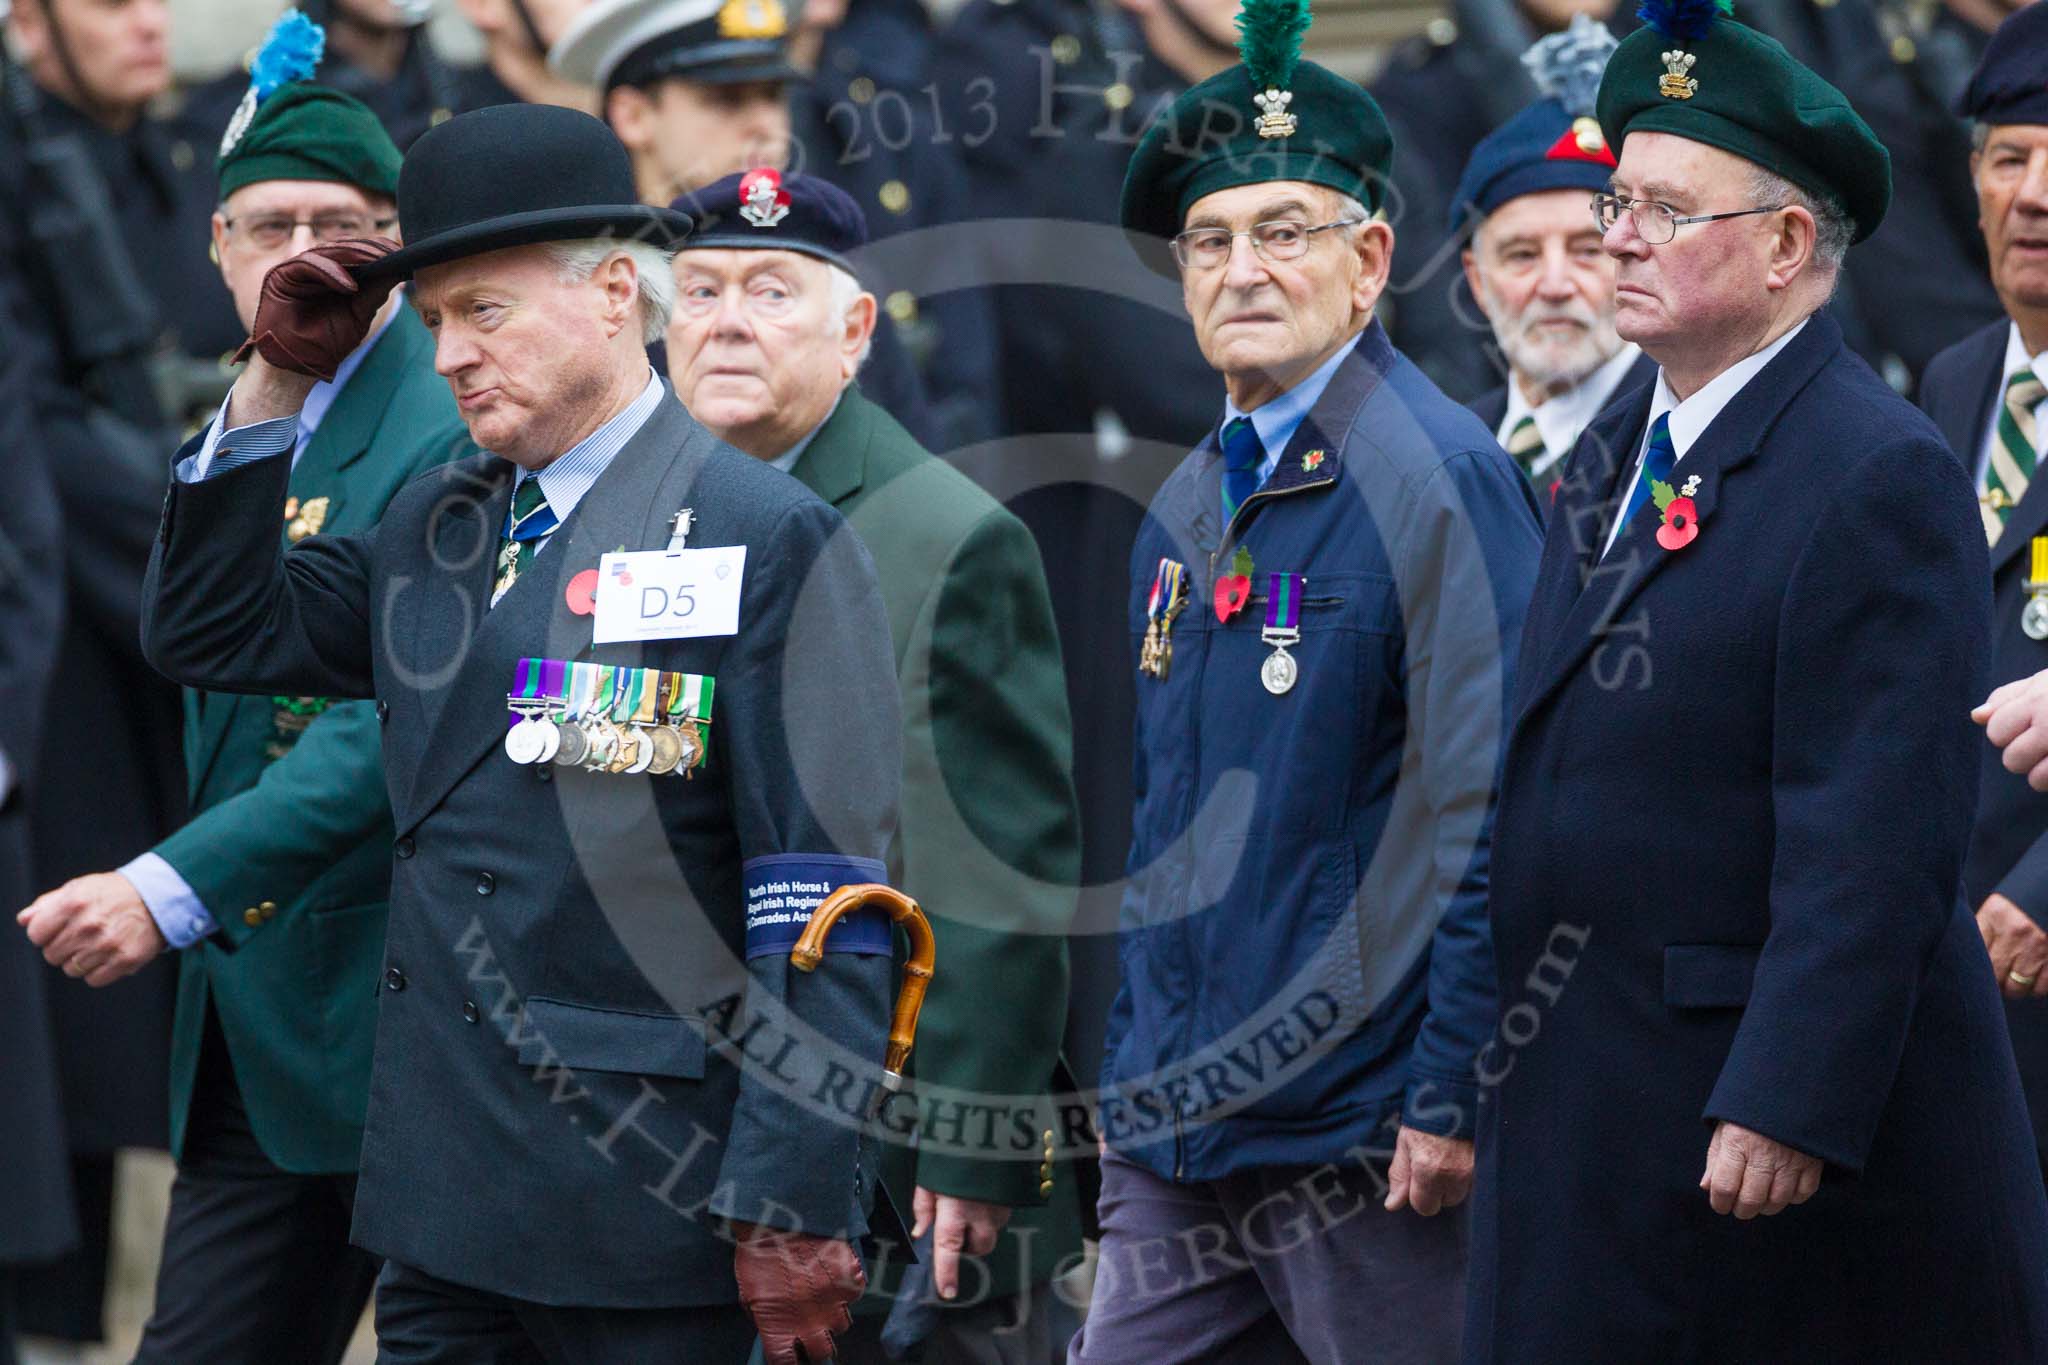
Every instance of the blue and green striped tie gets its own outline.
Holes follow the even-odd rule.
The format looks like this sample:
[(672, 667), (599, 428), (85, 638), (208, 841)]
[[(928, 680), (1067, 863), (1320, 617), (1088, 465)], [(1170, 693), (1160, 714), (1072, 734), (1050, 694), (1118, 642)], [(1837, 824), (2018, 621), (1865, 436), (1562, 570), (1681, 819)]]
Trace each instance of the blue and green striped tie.
[(1228, 525), (1239, 507), (1256, 491), (1260, 483), (1260, 471), (1265, 461), (1266, 453), (1251, 419), (1241, 415), (1224, 426), (1221, 436), (1225, 468), (1222, 490), (1224, 524)]

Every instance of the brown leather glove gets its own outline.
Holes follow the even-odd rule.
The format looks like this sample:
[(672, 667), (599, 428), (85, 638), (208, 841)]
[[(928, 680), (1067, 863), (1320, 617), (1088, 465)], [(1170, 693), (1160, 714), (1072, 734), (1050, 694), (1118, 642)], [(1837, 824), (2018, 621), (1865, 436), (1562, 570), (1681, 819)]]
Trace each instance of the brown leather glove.
[(741, 1302), (752, 1316), (762, 1343), (766, 1365), (799, 1365), (798, 1345), (811, 1363), (831, 1360), (835, 1354), (834, 1334), (851, 1329), (850, 1305), (865, 1291), (866, 1281), (858, 1254), (848, 1242), (833, 1238), (791, 1232), (755, 1224), (734, 1222), (735, 1268)]
[(273, 267), (263, 278), (251, 336), (235, 354), (234, 361), (245, 361), (253, 350), (278, 369), (331, 381), (342, 362), (367, 337), (372, 321), (397, 282), (390, 278), (362, 287), (348, 270), (398, 250), (398, 243), (386, 238), (347, 239), (318, 245)]

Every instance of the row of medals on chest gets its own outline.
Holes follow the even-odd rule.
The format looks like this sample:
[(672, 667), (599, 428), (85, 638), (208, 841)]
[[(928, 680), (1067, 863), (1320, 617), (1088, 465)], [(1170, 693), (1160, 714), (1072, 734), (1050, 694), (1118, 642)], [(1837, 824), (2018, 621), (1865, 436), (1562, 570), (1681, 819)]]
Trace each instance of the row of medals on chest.
[[(1172, 629), (1189, 598), (1186, 567), (1170, 559), (1162, 559), (1147, 606), (1147, 629), (1140, 649), (1139, 671), (1163, 683), (1170, 673), (1173, 655)], [(1293, 624), (1307, 580), (1298, 574), (1270, 575), (1274, 590), (1285, 590), (1292, 598), (1285, 625), (1278, 620), (1269, 621), (1260, 633), (1263, 641), (1274, 649), (1261, 665), (1261, 683), (1270, 694), (1280, 696), (1291, 690), (1299, 679), (1299, 665), (1287, 647), (1299, 643), (1300, 631)], [(1225, 625), (1246, 603), (1250, 594), (1248, 581), (1242, 594), (1226, 609), (1219, 597), (1218, 618)], [(1249, 559), (1236, 569), (1249, 578)]]
[(621, 720), (608, 715), (549, 716), (544, 713), (557, 703), (537, 703), (529, 698), (510, 697), (507, 705), (522, 718), (508, 730), (504, 747), (509, 758), (522, 765), (548, 764), (614, 774), (682, 775), (689, 780), (704, 757), (708, 720), (692, 717), (660, 721), (637, 719)]

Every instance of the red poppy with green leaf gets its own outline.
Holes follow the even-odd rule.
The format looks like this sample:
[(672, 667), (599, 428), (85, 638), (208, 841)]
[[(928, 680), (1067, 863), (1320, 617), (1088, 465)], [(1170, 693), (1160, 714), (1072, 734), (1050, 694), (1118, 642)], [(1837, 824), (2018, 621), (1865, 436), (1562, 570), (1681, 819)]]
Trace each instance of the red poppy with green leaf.
[(1253, 561), (1248, 549), (1240, 545), (1233, 556), (1230, 573), (1218, 576), (1214, 586), (1214, 610), (1220, 623), (1227, 623), (1248, 602), (1252, 589)]
[[(1650, 495), (1664, 518), (1656, 533), (1657, 544), (1668, 551), (1677, 551), (1690, 544), (1699, 534), (1698, 513), (1692, 497), (1680, 495), (1668, 482), (1653, 480)], [(1697, 485), (1697, 479), (1687, 481), (1689, 490)]]

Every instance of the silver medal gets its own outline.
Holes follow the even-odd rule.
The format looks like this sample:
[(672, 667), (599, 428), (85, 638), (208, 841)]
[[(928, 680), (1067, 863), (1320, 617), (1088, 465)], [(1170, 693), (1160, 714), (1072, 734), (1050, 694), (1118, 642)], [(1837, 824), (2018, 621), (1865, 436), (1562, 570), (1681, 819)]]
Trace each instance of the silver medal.
[(1274, 653), (1264, 661), (1261, 671), (1262, 682), (1269, 693), (1277, 696), (1287, 693), (1295, 684), (1298, 677), (1298, 668), (1296, 662), (1283, 645), (1276, 645)]
[(531, 716), (524, 716), (509, 729), (504, 742), (505, 751), (513, 762), (523, 765), (529, 765), (545, 759), (545, 742), (542, 735), (542, 724)]
[(2037, 641), (2048, 640), (2048, 594), (2038, 593), (2030, 596), (2022, 612), (2021, 623), (2022, 629), (2028, 638)]

